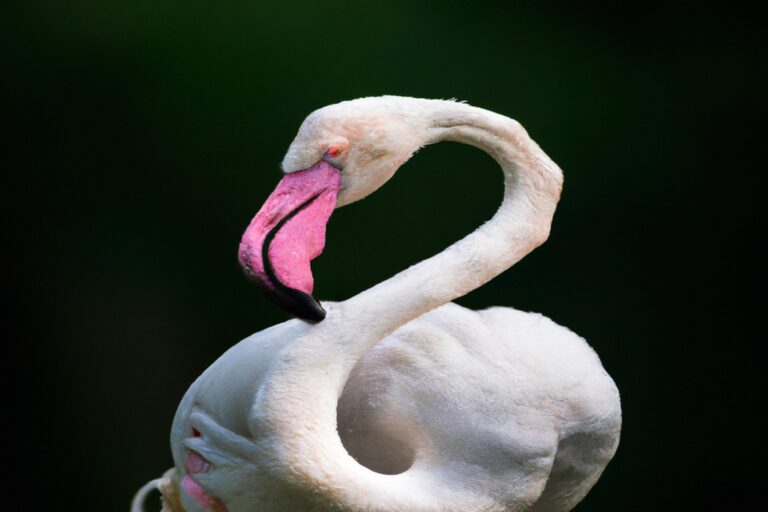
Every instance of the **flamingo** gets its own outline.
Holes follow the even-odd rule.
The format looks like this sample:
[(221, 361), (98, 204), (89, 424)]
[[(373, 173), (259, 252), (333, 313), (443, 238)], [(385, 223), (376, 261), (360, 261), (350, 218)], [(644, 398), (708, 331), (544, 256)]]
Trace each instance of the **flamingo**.
[[(175, 467), (137, 493), (132, 510), (140, 510), (147, 491), (157, 486), (163, 494), (164, 512), (322, 512), (459, 512), (565, 511), (573, 508), (594, 485), (617, 449), (621, 423), (619, 391), (586, 340), (543, 316), (501, 306), (474, 312), (451, 302), (503, 272), (547, 239), (562, 185), (562, 172), (516, 120), (456, 101), (385, 96), (347, 101), (316, 110), (304, 120), (281, 165), (286, 175), (244, 232), (239, 251), (240, 263), (274, 300), (298, 317), (264, 330), (232, 346), (190, 386), (173, 420), (171, 444)], [(490, 221), (440, 253), (341, 303), (315, 301), (310, 263), (324, 248), (325, 225), (334, 208), (362, 199), (385, 183), (420, 147), (441, 141), (467, 143), (489, 153), (501, 167), (505, 177), (503, 203)]]

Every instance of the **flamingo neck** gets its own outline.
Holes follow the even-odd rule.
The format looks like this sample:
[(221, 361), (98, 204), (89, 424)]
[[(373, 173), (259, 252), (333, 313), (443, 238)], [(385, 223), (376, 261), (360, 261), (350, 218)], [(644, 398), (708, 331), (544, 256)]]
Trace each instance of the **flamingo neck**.
[(479, 287), (513, 265), (547, 239), (562, 183), (562, 172), (528, 135), (519, 123), (506, 117), (461, 103), (439, 102), (442, 108), (434, 112), (427, 135), (427, 144), (445, 141), (465, 143), (483, 150), (495, 159), (504, 173), (504, 198), (495, 215), (477, 230), (430, 258), (414, 265), (391, 278), (343, 302), (343, 308), (352, 331), (356, 334), (355, 345), (363, 351), (404, 324)]
[[(425, 143), (452, 141), (470, 144), (490, 154), (503, 169), (505, 193), (501, 206), (491, 219), (475, 231), (438, 254), (341, 303), (328, 306), (328, 315), (322, 323), (307, 328), (306, 333), (286, 348), (253, 409), (252, 428), (260, 430), (258, 436), (272, 436), (277, 457), (285, 461), (292, 472), (285, 476), (305, 488), (330, 490), (323, 498), (340, 504), (365, 503), (372, 497), (388, 506), (369, 510), (429, 510), (435, 502), (408, 471), (400, 475), (380, 475), (360, 465), (345, 450), (336, 431), (336, 405), (354, 366), (367, 350), (399, 327), (422, 315), (475, 289), (510, 267), (547, 239), (562, 183), (561, 171), (526, 133), (519, 123), (503, 116), (464, 104), (440, 101), (431, 103)], [(426, 508), (416, 505), (422, 497)]]

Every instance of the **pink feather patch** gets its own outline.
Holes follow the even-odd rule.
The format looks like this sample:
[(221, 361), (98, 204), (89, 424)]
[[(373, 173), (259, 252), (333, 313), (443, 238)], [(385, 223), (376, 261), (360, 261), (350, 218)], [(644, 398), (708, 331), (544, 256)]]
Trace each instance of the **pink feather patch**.
[(216, 512), (227, 512), (227, 507), (221, 500), (208, 494), (196, 481), (186, 474), (182, 479), (181, 486), (185, 493), (202, 508), (210, 509)]

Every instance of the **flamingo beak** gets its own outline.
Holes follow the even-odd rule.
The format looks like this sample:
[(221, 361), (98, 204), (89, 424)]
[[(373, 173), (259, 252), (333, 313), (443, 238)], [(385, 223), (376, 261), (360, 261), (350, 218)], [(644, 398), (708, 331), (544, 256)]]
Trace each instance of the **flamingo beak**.
[(313, 322), (319, 322), (325, 318), (325, 310), (312, 295), (314, 282), (309, 262), (321, 254), (325, 244), (325, 231), (328, 220), (335, 207), (341, 180), (340, 172), (324, 160), (309, 168), (285, 175), (246, 229), (239, 247), (239, 260), (247, 276), (255, 280), (273, 301), (297, 317)]

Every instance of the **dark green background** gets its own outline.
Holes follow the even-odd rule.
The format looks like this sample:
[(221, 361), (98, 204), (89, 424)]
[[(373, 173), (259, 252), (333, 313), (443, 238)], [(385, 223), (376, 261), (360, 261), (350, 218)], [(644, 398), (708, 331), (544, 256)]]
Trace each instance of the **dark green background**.
[[(473, 308), (501, 305), (542, 312), (588, 338), (623, 393), (624, 427), (619, 453), (578, 510), (692, 510), (710, 504), (732, 510), (765, 486), (756, 461), (765, 455), (757, 375), (764, 365), (756, 352), (754, 292), (763, 261), (755, 248), (765, 229), (758, 215), (764, 164), (754, 156), (763, 145), (757, 106), (765, 91), (751, 70), (764, 67), (755, 18), (733, 4), (716, 8), (658, 5), (619, 9), (606, 2), (381, 2), (187, 2), (90, 1), (25, 2), (2, 15), (4, 204), (8, 255), (16, 258), (8, 273), (12, 321), (4, 347), (9, 371), (5, 417), (17, 428), (11, 469), (20, 478), (10, 489), (42, 510), (126, 511), (132, 492), (171, 465), (167, 434), (176, 405), (192, 380), (231, 344), (286, 317), (243, 278), (235, 259), (240, 234), (280, 177), (278, 163), (304, 117), (316, 107), (361, 96), (387, 94), (459, 99), (518, 119), (566, 173), (565, 187), (550, 241), (512, 269), (458, 302)], [(336, 212), (329, 226), (326, 253), (315, 263), (316, 297), (341, 301), (446, 246), (492, 215), (501, 197), (501, 176), (490, 158), (469, 147), (443, 143), (418, 153), (390, 183), (369, 199)]]

